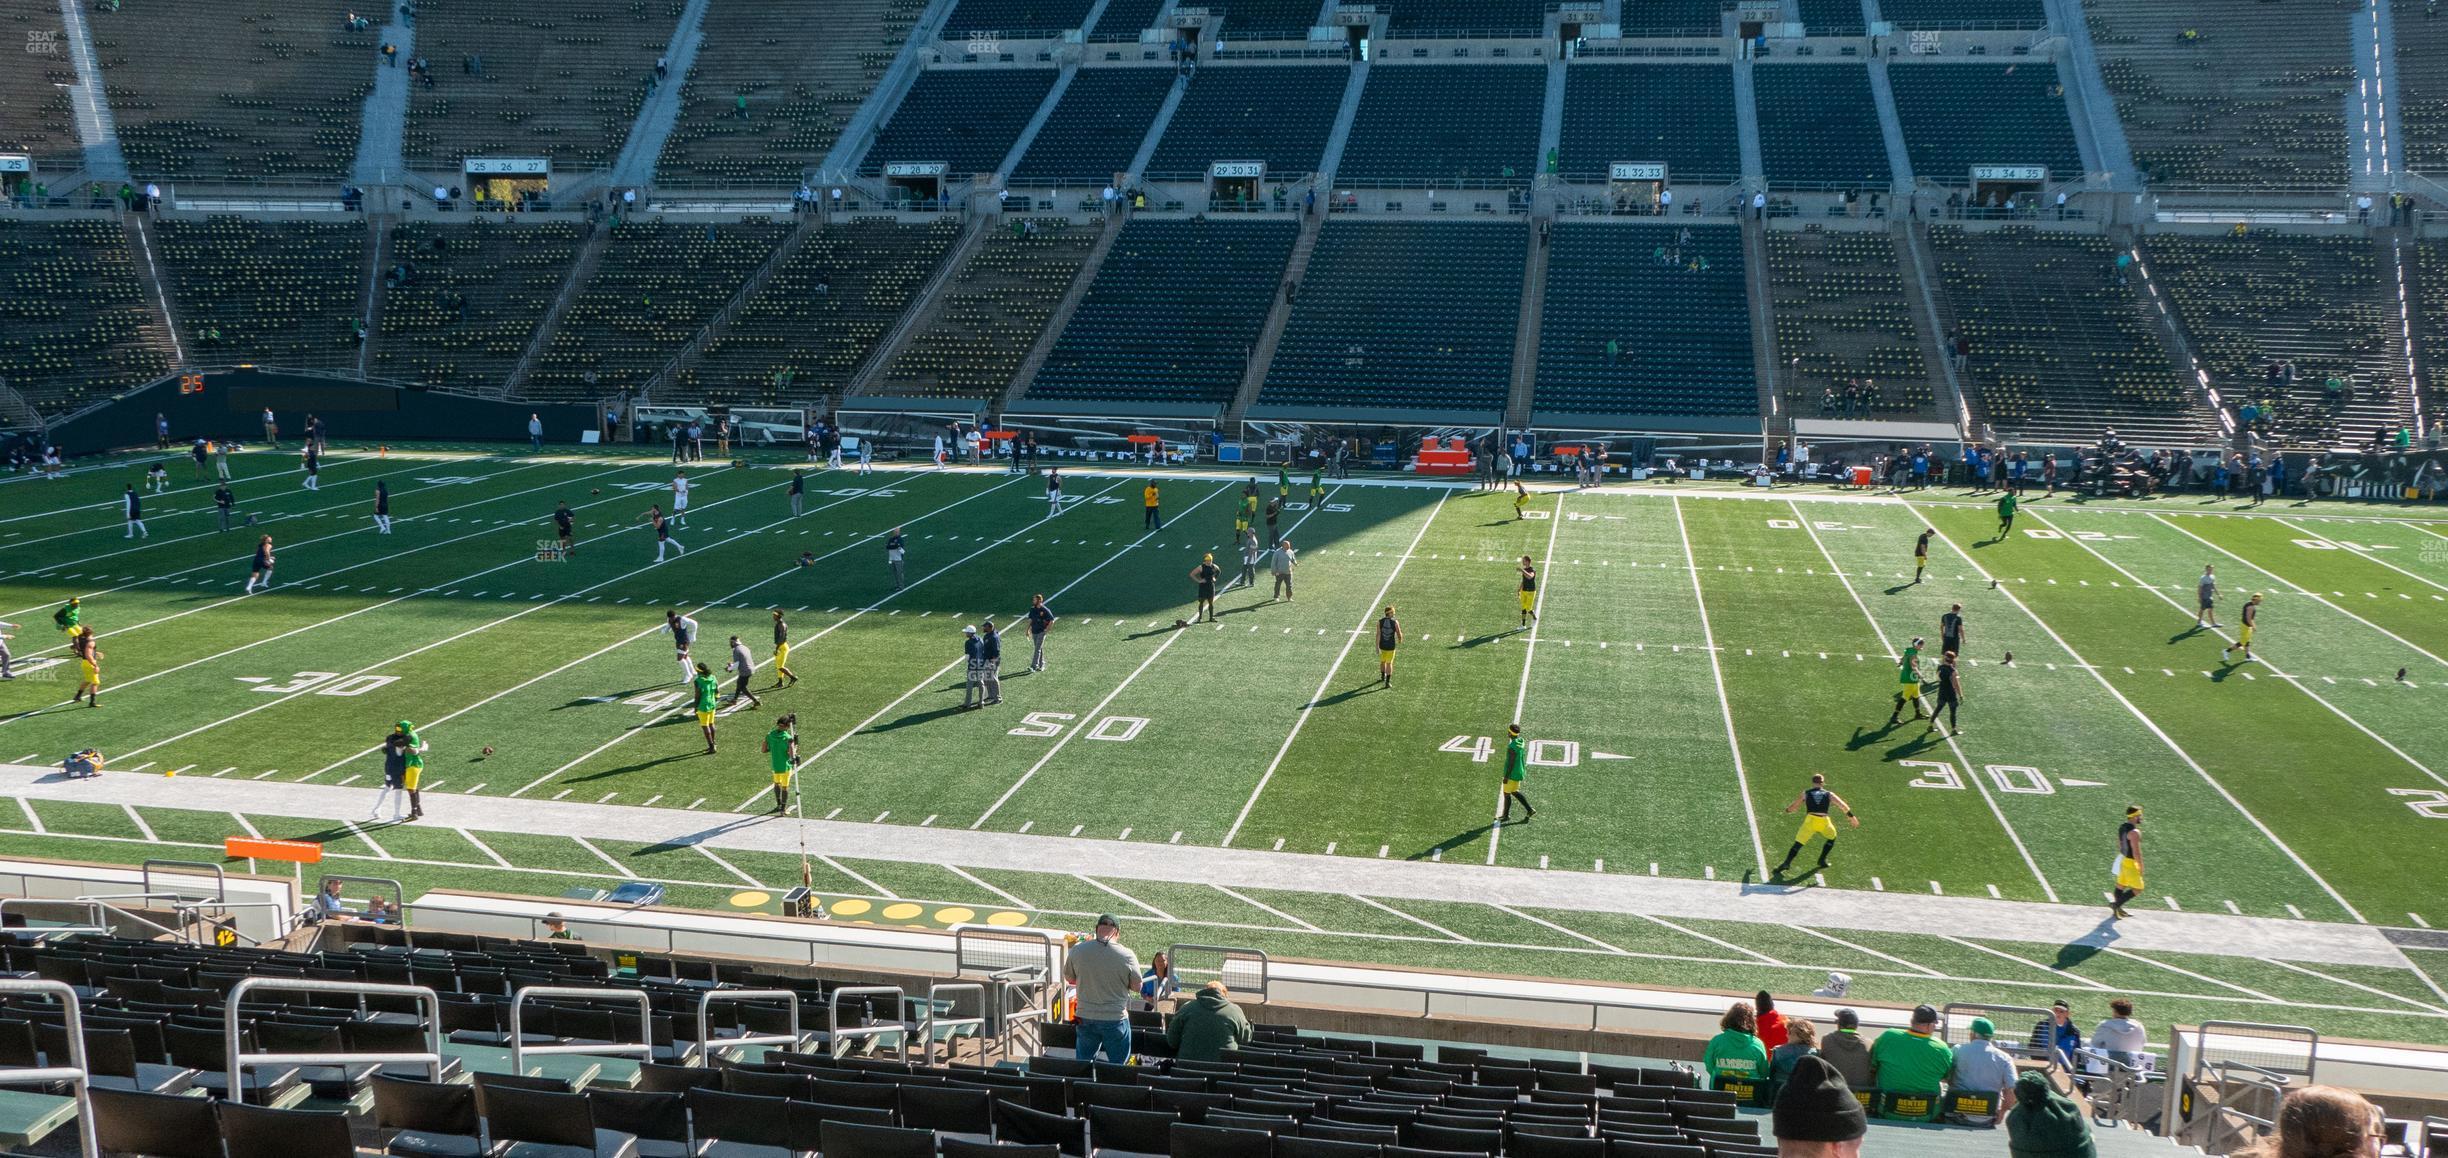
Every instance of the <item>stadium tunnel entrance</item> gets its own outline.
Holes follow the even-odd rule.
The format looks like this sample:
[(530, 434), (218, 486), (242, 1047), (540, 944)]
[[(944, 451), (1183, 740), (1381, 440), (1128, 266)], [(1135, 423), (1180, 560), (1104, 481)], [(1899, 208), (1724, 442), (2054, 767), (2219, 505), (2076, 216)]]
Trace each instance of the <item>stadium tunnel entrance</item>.
[(522, 207), (529, 201), (543, 198), (548, 194), (551, 172), (550, 159), (539, 157), (470, 157), (463, 160), (463, 180), (471, 198), (479, 206), (489, 205)]

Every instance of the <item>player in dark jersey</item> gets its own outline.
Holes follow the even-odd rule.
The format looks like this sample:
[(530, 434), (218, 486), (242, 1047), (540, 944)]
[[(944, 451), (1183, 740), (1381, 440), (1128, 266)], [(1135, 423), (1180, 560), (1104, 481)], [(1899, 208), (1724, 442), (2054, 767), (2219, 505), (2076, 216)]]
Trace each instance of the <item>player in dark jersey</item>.
[(2255, 593), (2243, 604), (2240, 612), (2241, 622), (2236, 642), (2222, 650), (2222, 659), (2233, 653), (2240, 652), (2245, 661), (2253, 660), (2251, 649), (2257, 624), (2258, 609), (2263, 599), (2262, 593)]
[(1376, 627), (1380, 667), (1380, 679), (1382, 687), (1390, 688), (1395, 656), (1403, 636), (1393, 605), (1387, 605)]
[(792, 516), (797, 517), (803, 513), (803, 504), (806, 473), (803, 469), (794, 469), (789, 484), (788, 495)]
[(1998, 497), (1997, 504), (1999, 523), (1996, 539), (2003, 540), (2011, 532), (2013, 523), (2019, 504), (2019, 500), (2015, 491), (2010, 489)]
[(1960, 735), (1960, 728), (1955, 717), (1961, 696), (1957, 665), (1957, 652), (1952, 649), (1945, 649), (1935, 673), (1936, 693), (1930, 708), (1929, 723), (1925, 731), (1937, 730), (1940, 712), (1946, 713), (1947, 735)]
[(1935, 533), (1934, 528), (1926, 528), (1918, 537), (1914, 549), (1915, 565), (1916, 569), (1913, 582), (1918, 585), (1923, 579), (1927, 567), (1931, 540)]
[(392, 520), (389, 511), (390, 498), (385, 481), (377, 480), (375, 484), (374, 505), (374, 520), (379, 533), (387, 535), (392, 532)]
[(2111, 907), (2113, 919), (2121, 919), (2130, 916), (2123, 906), (2138, 896), (2145, 886), (2140, 832), (2143, 810), (2138, 806), (2130, 806), (2117, 832), (2117, 852), (2114, 871), (2114, 890)]
[(657, 544), (657, 563), (664, 561), (666, 546), (678, 551), (681, 555), (685, 555), (685, 545), (671, 536), (671, 520), (666, 518), (659, 505), (654, 505), (642, 518), (651, 524), (656, 534)]
[(1523, 555), (1519, 570), (1519, 598), (1522, 628), (1527, 628), (1537, 617), (1535, 609), (1537, 604), (1538, 574), (1531, 555)]
[(1046, 635), (1057, 618), (1046, 604), (1044, 594), (1038, 594), (1033, 597), (1032, 605), (1027, 614), (1028, 629), (1032, 646), (1032, 652), (1029, 669), (1032, 673), (1045, 671), (1044, 648)]
[(1824, 840), (1815, 871), (1825, 870), (1838, 837), (1831, 818), (1831, 810), (1842, 810), (1852, 828), (1859, 828), (1858, 818), (1847, 802), (1826, 788), (1826, 777), (1821, 774), (1814, 774), (1808, 787), (1783, 811), (1789, 814), (1801, 809), (1806, 815), (1784, 859), (1771, 876), (1782, 877), (1810, 838), (1817, 836)]
[(1945, 653), (1960, 654), (1963, 650), (1965, 622), (1961, 603), (1953, 603), (1949, 611), (1941, 616), (1941, 651)]
[(260, 537), (253, 557), (250, 576), (245, 586), (245, 592), (251, 594), (256, 590), (259, 581), (267, 591), (272, 584), (275, 560), (272, 537), (267, 533)]
[(782, 609), (776, 608), (771, 612), (773, 627), (774, 664), (777, 675), (776, 688), (796, 683), (798, 677), (787, 667), (790, 651), (789, 632)]
[(557, 506), (552, 518), (556, 533), (560, 552), (566, 557), (572, 550), (574, 545), (574, 518), (565, 501), (561, 501)]
[(1194, 616), (1194, 622), (1210, 621), (1215, 618), (1214, 602), (1221, 569), (1215, 564), (1212, 552), (1204, 555), (1202, 562), (1191, 569), (1189, 576), (1197, 586), (1197, 610)]

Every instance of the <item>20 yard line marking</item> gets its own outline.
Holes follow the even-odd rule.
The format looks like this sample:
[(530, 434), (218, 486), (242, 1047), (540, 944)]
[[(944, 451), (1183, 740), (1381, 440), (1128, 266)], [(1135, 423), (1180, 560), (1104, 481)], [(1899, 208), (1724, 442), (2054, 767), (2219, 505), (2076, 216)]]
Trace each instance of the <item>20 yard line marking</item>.
[(1729, 748), (1736, 774), (1742, 809), (1755, 854), (1755, 870), (1763, 880), (1767, 877), (1764, 847), (1735, 728), (1733, 715), (1694, 554), (1681, 505), (1682, 499), (1678, 496), (1669, 500), (1691, 579), (1716, 693), (1719, 700)]
[[(1311, 715), (1360, 637), (1356, 631), (1348, 636), (1336, 659), (1319, 682), (1310, 699), (1303, 704), (1285, 738), (1220, 843), (1227, 848), (1231, 845)], [(1441, 492), (1410, 543), (1362, 614), (1359, 629), (1366, 629), (1411, 555), (1416, 549), (1452, 492)]]
[[(1518, 723), (1523, 720), (1532, 668), (1543, 622), (1538, 613), (1543, 608), (1545, 596), (1552, 584), (1552, 576), (1548, 576), (1534, 596), (1530, 629), (1525, 646), (1525, 655), (1511, 722)], [(1491, 822), (1486, 864), (1495, 865), (1505, 821), (1501, 818), (1510, 812), (1501, 779), (1496, 802), (1496, 813)], [(1550, 533), (1539, 564), (1542, 575), (1548, 571), (1552, 563), (1558, 534), (1564, 521), (1565, 492), (1559, 492), (1550, 519)]]
[[(2278, 582), (2302, 592), (2314, 601), (2447, 668), (2448, 660), (2372, 622), (2319, 594), (2279, 575), (2269, 568), (2246, 558), (2155, 513), (2151, 517), (2173, 530)], [(2319, 538), (2316, 532), (2306, 529), (2301, 532)], [(2388, 566), (2385, 562), (2375, 558), (2370, 560)]]

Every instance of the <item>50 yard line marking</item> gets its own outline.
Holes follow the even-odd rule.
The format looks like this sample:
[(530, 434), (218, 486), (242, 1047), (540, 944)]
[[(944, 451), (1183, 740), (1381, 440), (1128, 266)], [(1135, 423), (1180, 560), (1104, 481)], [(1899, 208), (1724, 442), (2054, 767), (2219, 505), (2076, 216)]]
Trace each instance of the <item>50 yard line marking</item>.
[(1696, 561), (1681, 506), (1682, 499), (1678, 496), (1669, 499), (1680, 541), (1686, 555), (1686, 572), (1691, 580), (1716, 693), (1719, 700), (1728, 744), (1737, 778), (1742, 811), (1755, 853), (1755, 870), (1764, 881), (1767, 876), (1764, 847), (1734, 724), (1734, 719)]
[[(1853, 584), (1847, 571), (1835, 558), (1811, 519), (1802, 512), (1797, 502), (1788, 499), (1788, 506), (1865, 618), (1884, 651), (1890, 654), (1899, 654), (1890, 639)], [(2051, 903), (2059, 902), (2058, 895), (2014, 826), (2008, 819), (1981, 776), (1971, 775), (1966, 777), (1972, 784)], [(1950, 727), (1945, 737), (1949, 749), (1967, 770), (1974, 767)], [(1934, 710), (1930, 725), (1936, 727)]]
[[(1543, 609), (1545, 596), (1553, 582), (1549, 572), (1560, 527), (1564, 521), (1564, 505), (1567, 492), (1559, 491), (1550, 520), (1550, 532), (1539, 564), (1541, 579), (1533, 604), (1530, 633), (1526, 641), (1524, 661), (1511, 723), (1519, 724), (1523, 719), (1535, 653), (1543, 623), (1539, 613)], [(1501, 779), (1497, 797), (1497, 811), (1491, 823), (1489, 844), (1485, 864), (1495, 864), (1504, 824), (1501, 818), (1509, 812)]]
[(1370, 626), (1370, 617), (1376, 615), (1396, 579), (1412, 556), (1452, 492), (1442, 491), (1410, 543), (1404, 550), (1373, 599), (1365, 608), (1359, 622), (1320, 681), (1311, 698), (1302, 705), (1276, 754), (1269, 762), (1220, 844), (1229, 848), (1303, 728), (1363, 632)]

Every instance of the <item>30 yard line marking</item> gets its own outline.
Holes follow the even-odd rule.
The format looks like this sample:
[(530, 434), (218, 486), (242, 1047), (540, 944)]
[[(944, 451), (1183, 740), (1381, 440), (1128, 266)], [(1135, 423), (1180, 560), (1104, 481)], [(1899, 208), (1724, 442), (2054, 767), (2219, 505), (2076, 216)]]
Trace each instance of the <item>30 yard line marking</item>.
[(1507, 914), (1590, 944), (1604, 950), (1614, 953), (1625, 952), (1622, 948), (1579, 931), (1506, 905), (1491, 903), (1490, 907)]
[(1220, 843), (1228, 847), (1232, 844), (1314, 710), (1360, 637), (1359, 630), (1365, 630), (1384, 603), (1386, 596), (1452, 492), (1440, 493), (1410, 543), (1362, 614), (1357, 630), (1347, 637), (1333, 664), (1329, 666), (1310, 698), (1299, 710), (1290, 729)]
[(358, 839), (364, 842), (382, 860), (396, 859), (371, 837), (367, 822), (350, 821), (344, 827)]
[[(1550, 519), (1550, 529), (1545, 549), (1540, 559), (1539, 567), (1543, 580), (1533, 598), (1532, 621), (1526, 643), (1521, 675), (1511, 721), (1518, 724), (1523, 720), (1532, 668), (1543, 622), (1539, 615), (1554, 578), (1548, 572), (1554, 556), (1558, 533), (1564, 521), (1565, 492), (1559, 492)], [(1496, 811), (1490, 826), (1486, 864), (1495, 865), (1505, 821), (1501, 818), (1510, 811), (1501, 780), (1496, 801)]]
[(1742, 811), (1755, 853), (1755, 870), (1763, 881), (1768, 876), (1763, 843), (1735, 728), (1733, 715), (1710, 619), (1683, 511), (1681, 497), (1669, 498), (1686, 563), (1703, 631), (1703, 642), (1707, 649), (1715, 691), (1719, 700), (1729, 748), (1737, 778)]

